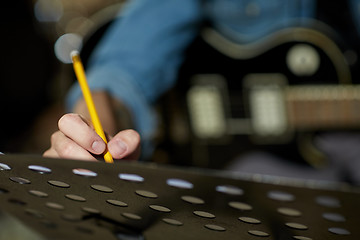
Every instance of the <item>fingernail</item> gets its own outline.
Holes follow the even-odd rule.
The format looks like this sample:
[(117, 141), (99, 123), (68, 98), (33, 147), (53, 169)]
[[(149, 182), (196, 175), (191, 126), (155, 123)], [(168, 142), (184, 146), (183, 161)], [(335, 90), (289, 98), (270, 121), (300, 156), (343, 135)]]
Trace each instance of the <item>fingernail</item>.
[(93, 149), (95, 153), (101, 153), (105, 150), (105, 146), (106, 147), (104, 142), (100, 141), (94, 141), (92, 145), (92, 149)]
[(127, 145), (123, 142), (121, 141), (117, 141), (113, 143), (113, 144), (117, 145), (114, 147), (113, 145), (112, 148), (115, 153), (113, 153), (117, 156), (121, 156), (124, 152), (125, 153), (127, 149)]

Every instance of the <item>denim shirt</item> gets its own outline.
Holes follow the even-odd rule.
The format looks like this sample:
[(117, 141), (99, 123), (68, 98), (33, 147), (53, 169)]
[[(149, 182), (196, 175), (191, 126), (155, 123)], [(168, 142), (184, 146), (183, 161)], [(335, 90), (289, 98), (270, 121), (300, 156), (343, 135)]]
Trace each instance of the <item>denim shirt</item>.
[[(154, 135), (157, 125), (157, 120), (152, 105), (160, 95), (172, 87), (176, 79), (178, 69), (183, 59), (184, 50), (194, 38), (203, 19), (207, 19), (212, 22), (215, 28), (225, 36), (239, 42), (249, 42), (260, 38), (280, 28), (288, 26), (294, 19), (311, 18), (315, 17), (316, 9), (316, 0), (311, 0), (130, 0), (119, 14), (119, 18), (115, 20), (93, 53), (87, 72), (90, 88), (94, 90), (105, 90), (114, 97), (120, 99), (129, 109), (135, 122), (135, 128), (140, 134), (144, 143), (143, 149), (145, 157), (151, 153), (150, 141)], [(80, 89), (76, 84), (69, 93), (67, 100), (69, 110), (81, 95)], [(355, 22), (360, 22), (359, 5), (360, 0), (350, 0), (351, 7)]]

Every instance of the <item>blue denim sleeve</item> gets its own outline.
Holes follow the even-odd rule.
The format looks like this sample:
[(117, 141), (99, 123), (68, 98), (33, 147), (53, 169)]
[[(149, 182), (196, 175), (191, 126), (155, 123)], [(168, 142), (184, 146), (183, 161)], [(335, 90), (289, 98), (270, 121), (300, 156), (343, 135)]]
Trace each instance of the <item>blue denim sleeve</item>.
[[(123, 10), (118, 18), (112, 24), (94, 51), (88, 67), (87, 74), (89, 85), (92, 90), (104, 90), (123, 102), (129, 109), (134, 120), (135, 127), (145, 142), (152, 138), (156, 128), (156, 118), (152, 108), (152, 105), (160, 95), (170, 88), (175, 82), (178, 68), (182, 61), (184, 51), (197, 32), (197, 28), (201, 18), (200, 1), (194, 0), (132, 0)], [(70, 91), (67, 100), (67, 106), (70, 111), (81, 94), (80, 89), (76, 83)]]
[(360, 35), (360, 0), (349, 0), (349, 4), (351, 12), (352, 17), (354, 21), (354, 23), (356, 27), (357, 34)]

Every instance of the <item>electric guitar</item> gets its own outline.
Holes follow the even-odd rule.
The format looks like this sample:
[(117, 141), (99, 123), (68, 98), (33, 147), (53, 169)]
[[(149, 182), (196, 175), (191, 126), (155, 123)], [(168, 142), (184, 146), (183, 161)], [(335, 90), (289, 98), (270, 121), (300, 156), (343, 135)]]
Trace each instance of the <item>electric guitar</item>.
[[(313, 27), (293, 27), (282, 29), (258, 41), (247, 44), (239, 44), (231, 41), (211, 28), (205, 28), (200, 36), (188, 50), (187, 59), (181, 69), (177, 86), (171, 90), (162, 108), (167, 114), (167, 118), (163, 119), (166, 133), (164, 139), (173, 143), (172, 149), (181, 149), (174, 154), (183, 158), (192, 157), (191, 164), (204, 166), (217, 167), (240, 152), (255, 148), (270, 150), (292, 159), (301, 158), (317, 167), (323, 165), (325, 156), (315, 148), (311, 140), (314, 133), (321, 131), (354, 130), (360, 129), (360, 86), (353, 82), (353, 68), (356, 64), (355, 53), (345, 48), (334, 33), (322, 23), (314, 22)], [(189, 156), (183, 155), (187, 151), (192, 152)]]

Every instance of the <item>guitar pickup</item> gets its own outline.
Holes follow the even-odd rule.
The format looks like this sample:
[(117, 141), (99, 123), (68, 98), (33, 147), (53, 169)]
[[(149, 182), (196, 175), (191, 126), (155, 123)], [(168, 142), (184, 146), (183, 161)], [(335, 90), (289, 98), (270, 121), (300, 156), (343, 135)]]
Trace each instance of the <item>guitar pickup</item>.
[(200, 74), (193, 77), (192, 86), (187, 93), (187, 105), (188, 105), (190, 121), (192, 129), (197, 138), (207, 140), (220, 140), (227, 136), (227, 122), (228, 108), (227, 89), (226, 80), (221, 75), (213, 74)]
[(259, 143), (266, 143), (275, 141), (279, 143), (288, 141), (290, 137), (290, 128), (288, 123), (285, 96), (284, 90), (287, 84), (287, 81), (285, 76), (281, 74), (272, 73), (270, 74), (250, 74), (244, 77), (245, 95), (245, 99), (247, 99), (248, 112), (251, 124), (252, 132), (253, 132), (252, 136), (255, 141)]

